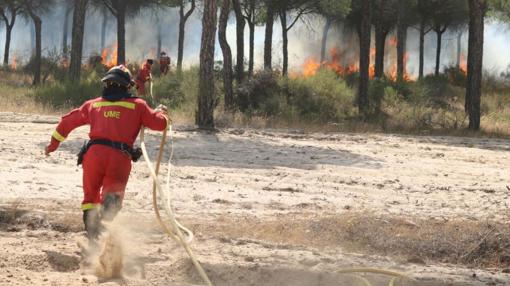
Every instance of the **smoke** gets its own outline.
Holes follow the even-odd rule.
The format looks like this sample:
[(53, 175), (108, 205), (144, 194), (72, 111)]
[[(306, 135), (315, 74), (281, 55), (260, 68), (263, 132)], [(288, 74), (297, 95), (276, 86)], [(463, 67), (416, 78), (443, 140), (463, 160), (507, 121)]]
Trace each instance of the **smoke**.
[[(128, 17), (126, 27), (126, 56), (129, 62), (141, 62), (146, 58), (156, 58), (158, 27), (162, 30), (162, 50), (169, 54), (174, 65), (177, 57), (179, 17), (176, 7), (156, 10), (146, 10), (133, 17)], [(307, 58), (313, 57), (318, 60), (320, 56), (320, 49), (324, 20), (311, 16), (297, 23), (289, 33), (289, 69), (299, 71)], [(497, 72), (504, 71), (510, 63), (510, 30), (507, 25), (491, 21), (487, 23), (485, 35), (484, 68)], [(57, 7), (50, 13), (43, 16), (43, 54), (62, 52), (63, 25), (65, 12), (63, 7)], [(184, 66), (197, 65), (199, 60), (201, 33), (201, 12), (197, 8), (186, 24), (184, 59)], [(11, 52), (19, 61), (27, 62), (33, 48), (33, 24), (30, 20), (18, 18), (13, 33)], [(91, 55), (100, 54), (103, 13), (98, 9), (90, 9), (87, 13), (85, 32), (83, 62)], [(346, 33), (343, 27), (339, 26), (332, 29), (329, 35), (328, 48), (336, 47), (341, 50), (352, 51), (358, 46), (357, 37)], [(443, 67), (455, 64), (457, 55), (456, 33), (448, 32), (443, 35), (443, 44), (441, 62)], [(407, 49), (409, 53), (408, 70), (410, 74), (418, 75), (418, 31), (412, 27), (408, 31)], [(425, 38), (425, 73), (432, 73), (435, 67), (436, 39), (435, 34), (431, 32)], [(274, 24), (273, 45), (273, 66), (277, 68), (282, 65), (282, 42), (280, 22), (276, 20)], [(255, 68), (262, 68), (263, 62), (264, 27), (260, 26), (255, 29)], [(116, 40), (116, 19), (108, 12), (108, 20), (106, 28), (106, 46), (114, 47)], [(230, 43), (234, 60), (236, 56), (235, 18), (232, 12), (227, 29), (227, 39)], [(249, 50), (249, 29), (246, 25), (245, 34), (245, 57), (247, 63)], [(467, 58), (467, 30), (462, 39), (462, 50)], [(221, 50), (217, 41), (215, 53), (216, 60), (222, 60)], [(347, 62), (357, 61), (356, 52), (351, 52)], [(71, 44), (71, 32), (72, 14), (69, 21), (68, 44)], [(0, 32), (0, 43), (5, 39), (5, 29), (2, 25)], [(0, 51), (3, 55), (4, 45), (0, 44)]]

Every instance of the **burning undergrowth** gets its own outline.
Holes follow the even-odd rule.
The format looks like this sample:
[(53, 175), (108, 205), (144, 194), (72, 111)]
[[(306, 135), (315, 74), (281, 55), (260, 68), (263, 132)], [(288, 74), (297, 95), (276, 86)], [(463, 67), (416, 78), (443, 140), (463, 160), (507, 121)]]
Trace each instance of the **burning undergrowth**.
[[(304, 77), (310, 77), (315, 75), (320, 68), (324, 68), (334, 71), (339, 76), (345, 77), (351, 74), (359, 72), (359, 57), (358, 48), (350, 47), (340, 48), (334, 47), (329, 50), (329, 58), (321, 62), (313, 57), (306, 59), (302, 66), (302, 70), (301, 75)], [(397, 40), (394, 36), (388, 42), (385, 51), (385, 73), (386, 77), (393, 81), (397, 81), (397, 56), (396, 52)], [(375, 76), (375, 60), (376, 52), (375, 48), (370, 48), (370, 57), (369, 76), (372, 80)], [(407, 51), (404, 55), (404, 81), (416, 81), (415, 77), (408, 73), (407, 68), (409, 58), (409, 54)], [(301, 74), (294, 72), (291, 76), (297, 77)]]

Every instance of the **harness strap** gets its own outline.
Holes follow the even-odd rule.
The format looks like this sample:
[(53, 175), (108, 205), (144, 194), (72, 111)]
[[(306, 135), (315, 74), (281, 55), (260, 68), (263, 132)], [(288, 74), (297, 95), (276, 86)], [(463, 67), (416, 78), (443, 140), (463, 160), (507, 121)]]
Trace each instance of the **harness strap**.
[(125, 143), (112, 141), (104, 139), (93, 139), (95, 140), (91, 140), (87, 143), (88, 147), (87, 149), (91, 147), (93, 145), (103, 145), (108, 146), (121, 151), (130, 155), (133, 151), (133, 150), (129, 145)]
[(85, 154), (92, 145), (101, 145), (108, 146), (112, 148), (116, 149), (126, 154), (130, 157), (132, 161), (137, 162), (141, 155), (141, 148), (131, 148), (128, 144), (120, 142), (113, 141), (105, 139), (96, 139), (85, 142), (78, 155), (77, 165), (81, 165)]

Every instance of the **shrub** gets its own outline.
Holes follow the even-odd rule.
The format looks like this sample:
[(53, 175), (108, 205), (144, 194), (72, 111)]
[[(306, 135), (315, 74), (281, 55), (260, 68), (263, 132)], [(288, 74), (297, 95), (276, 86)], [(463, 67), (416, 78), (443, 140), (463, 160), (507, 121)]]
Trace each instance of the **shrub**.
[(154, 79), (154, 87), (153, 91), (156, 99), (160, 103), (164, 104), (173, 109), (179, 109), (191, 112), (195, 109), (198, 95), (198, 67), (194, 67), (190, 69), (183, 71), (181, 75), (169, 75)]
[(502, 73), (498, 75), (495, 71), (488, 70), (484, 70), (482, 78), (482, 83), (483, 93), (487, 94), (488, 93), (507, 93), (510, 89), (510, 77), (508, 73), (509, 72), (508, 67), (506, 73)]
[(355, 95), (354, 91), (348, 87), (344, 80), (338, 77), (335, 72), (328, 70), (319, 70), (315, 76), (307, 78), (289, 79), (282, 79), (281, 84), (284, 88), (283, 90), (287, 97), (288, 103), (293, 110), (301, 117), (306, 120), (323, 122), (334, 121), (338, 121), (353, 116), (356, 112), (354, 107)]
[(236, 103), (240, 111), (249, 115), (266, 116), (275, 116), (281, 109), (282, 100), (279, 97), (281, 92), (281, 88), (277, 79), (278, 75), (276, 73), (269, 71), (261, 71), (256, 73), (255, 73), (253, 77), (238, 85), (235, 90), (236, 98)]
[(451, 102), (464, 97), (464, 88), (450, 84), (448, 77), (445, 73), (439, 76), (435, 76), (431, 75), (418, 82), (413, 86), (411, 94), (411, 101), (413, 102), (435, 107), (447, 108)]
[(56, 108), (67, 108), (80, 106), (84, 101), (100, 96), (102, 87), (99, 76), (94, 72), (92, 72), (79, 82), (64, 81), (60, 82), (54, 82), (40, 87), (36, 87), (30, 91), (30, 96), (34, 97), (35, 101), (49, 107)]
[(381, 106), (385, 93), (386, 88), (391, 88), (391, 83), (389, 82), (384, 78), (375, 78), (374, 80), (370, 81), (368, 93), (369, 103), (369, 113), (376, 115), (379, 115), (381, 111)]
[[(67, 59), (57, 52), (58, 51), (52, 50), (48, 55), (41, 58), (41, 82), (46, 83), (50, 79), (57, 81), (62, 81), (66, 79), (67, 75), (67, 67), (69, 63)], [(31, 57), (29, 61), (22, 67), (22, 72), (33, 74), (35, 70), (35, 57)]]
[(458, 86), (465, 87), (467, 78), (466, 73), (455, 66), (451, 66), (446, 68), (444, 72), (447, 77), (449, 82), (453, 85)]

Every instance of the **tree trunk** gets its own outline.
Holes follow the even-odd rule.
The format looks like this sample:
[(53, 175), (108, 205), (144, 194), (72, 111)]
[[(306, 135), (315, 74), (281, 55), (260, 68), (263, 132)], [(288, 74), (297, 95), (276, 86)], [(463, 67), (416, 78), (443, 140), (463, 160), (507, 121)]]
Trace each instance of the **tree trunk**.
[(125, 34), (125, 22), (126, 10), (126, 6), (121, 3), (118, 3), (120, 4), (116, 7), (117, 15), (117, 63), (118, 65), (123, 64), (125, 64), (125, 53), (126, 49)]
[(179, 10), (180, 19), (179, 24), (178, 48), (177, 63), (177, 72), (180, 73), (182, 72), (183, 52), (184, 47), (185, 27), (185, 23), (186, 21), (184, 17), (184, 4), (182, 0), (181, 3)]
[(216, 32), (217, 14), (216, 15), (217, 7), (216, 0), (204, 0), (204, 7), (202, 23), (202, 35), (201, 42), (200, 61), (198, 101), (198, 112), (196, 115), (196, 122), (199, 128), (204, 129), (214, 129), (214, 110), (216, 101), (215, 96), (214, 71), (214, 56)]
[(4, 63), (3, 61), (4, 66), (8, 66), (9, 65), (9, 61), (10, 47), (12, 31), (14, 24), (12, 21), (10, 25), (6, 24), (6, 29), (5, 27), (6, 35), (5, 45), (4, 54)]
[(106, 44), (106, 29), (108, 22), (108, 15), (106, 10), (107, 9), (103, 10), (103, 18), (101, 30), (101, 50), (100, 52), (104, 51)]
[(226, 32), (227, 25), (230, 9), (230, 1), (223, 1), (220, 15), (218, 33), (218, 37), (222, 51), (223, 57), (223, 80), (224, 84), (225, 96), (224, 100), (225, 110), (229, 111), (233, 110), (234, 104), (233, 86), (232, 85), (233, 79), (232, 60), (232, 56), (231, 49), (227, 41)]
[(397, 26), (397, 81), (401, 82), (405, 80), (406, 68), (405, 54), (406, 52), (407, 28), (407, 25), (402, 18), (405, 12), (403, 8), (399, 8)]
[(370, 52), (371, 32), (371, 0), (362, 0), (362, 10), (361, 8), (362, 16), (361, 23), (359, 31), (360, 49), (360, 59), (359, 66), (360, 76), (358, 94), (358, 102), (359, 114), (365, 119), (367, 119), (369, 107), (368, 91), (369, 79)]
[(179, 32), (178, 41), (177, 70), (178, 74), (182, 73), (183, 51), (184, 47), (185, 29), (185, 25), (188, 18), (193, 12), (195, 8), (195, 0), (191, 0), (191, 7), (185, 15), (184, 10), (184, 1), (182, 0), (180, 1), (179, 14)]
[(71, 80), (74, 81), (80, 81), (82, 59), (83, 47), (84, 34), (86, 14), (88, 0), (75, 0), (75, 5), (73, 15), (72, 41), (71, 58), (69, 71)]
[(161, 24), (158, 24), (157, 33), (157, 50), (156, 57), (159, 57), (160, 53), (161, 55), (162, 47), (162, 29)]
[(249, 39), (249, 62), (248, 73), (249, 77), (252, 77), (253, 76), (254, 66), (254, 45), (255, 27), (255, 23), (251, 22), (248, 23), (250, 32)]
[(236, 39), (237, 49), (236, 72), (236, 79), (238, 83), (242, 82), (244, 78), (244, 31), (246, 22), (242, 12), (241, 6), (239, 0), (233, 0), (233, 8), (235, 13), (236, 19)]
[(279, 12), (282, 31), (282, 47), (283, 59), (282, 74), (283, 76), (287, 76), (288, 72), (288, 39), (287, 18), (287, 12), (285, 9)]
[(377, 19), (375, 25), (375, 44), (376, 48), (375, 63), (375, 78), (381, 78), (384, 74), (384, 68), (385, 46), (387, 33), (383, 24), (384, 11), (385, 7), (385, 0), (379, 0), (378, 14)]
[(387, 34), (383, 31), (378, 31), (380, 32), (376, 32), (375, 43), (376, 48), (375, 63), (375, 77), (378, 78), (382, 78), (384, 75), (384, 66), (385, 46)]
[(442, 43), (442, 33), (440, 30), (436, 30), (437, 40), (436, 54), (435, 71), (435, 76), (439, 76), (440, 70), (440, 62)]
[(326, 57), (327, 42), (328, 38), (328, 34), (332, 24), (332, 19), (329, 17), (328, 17), (324, 26), (323, 31), (321, 46), (321, 51), (320, 62), (322, 63), (325, 61)]
[(69, 21), (70, 13), (72, 9), (72, 6), (71, 6), (67, 8), (66, 7), (65, 11), (63, 27), (62, 49), (62, 53), (64, 57), (67, 57), (68, 55), (68, 37), (69, 25)]
[(35, 55), (33, 63), (34, 65), (34, 74), (33, 85), (39, 85), (41, 82), (41, 69), (42, 47), (42, 21), (40, 17), (36, 15), (32, 14), (31, 17), (34, 23), (35, 33)]
[(460, 31), (459, 32), (457, 35), (457, 49), (456, 62), (456, 66), (458, 70), (460, 70), (462, 50), (462, 37), (463, 33), (464, 32)]
[(264, 53), (264, 69), (269, 70), (273, 69), (272, 68), (272, 37), (273, 33), (274, 13), (274, 8), (270, 1), (266, 1), (267, 8), (266, 21), (265, 30)]
[(424, 75), (424, 53), (425, 33), (425, 23), (423, 20), (420, 25), (419, 48), (419, 79), (422, 79)]
[(469, 130), (480, 130), (480, 113), (481, 89), (483, 62), (484, 25), (484, 20), (486, 8), (486, 1), (482, 0), (469, 0), (470, 17), (469, 28), (468, 70), (467, 77), (465, 108), (469, 116)]
[(35, 54), (36, 46), (36, 34), (35, 23), (33, 23), (35, 24), (30, 26), (30, 30), (31, 48), (31, 55), (33, 56)]

